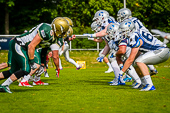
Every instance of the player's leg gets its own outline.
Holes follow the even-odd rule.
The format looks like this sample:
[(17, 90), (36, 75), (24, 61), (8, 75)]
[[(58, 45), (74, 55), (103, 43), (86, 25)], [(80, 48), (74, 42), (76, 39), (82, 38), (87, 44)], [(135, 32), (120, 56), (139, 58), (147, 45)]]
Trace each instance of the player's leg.
[(79, 70), (81, 68), (74, 60), (69, 57), (69, 51), (67, 50), (63, 53), (66, 61), (71, 63), (76, 66), (76, 69)]
[[(4, 91), (8, 92), (9, 89), (10, 88), (8, 88), (11, 83), (13, 83), (13, 82), (21, 77), (23, 77), (25, 75), (29, 74), (29, 73), (31, 70), (29, 63), (29, 59), (27, 55), (27, 51), (26, 51), (17, 44), (16, 44), (14, 40), (12, 43), (12, 57), (13, 55), (11, 62), (11, 70), (10, 68), (9, 72), (5, 73), (7, 72), (2, 72), (4, 76), (4, 77), (8, 77), (8, 79), (4, 82), (1, 85), (0, 91)], [(10, 74), (13, 73), (12, 75)], [(11, 76), (9, 77), (7, 76)], [(7, 88), (8, 90), (6, 90)]]
[(59, 66), (60, 70), (63, 70), (62, 63), (61, 64), (61, 59), (59, 57)]
[(169, 53), (169, 49), (167, 48), (163, 48), (158, 50), (148, 52), (144, 54), (139, 56), (135, 61), (135, 62), (140, 69), (142, 73), (144, 76), (146, 82), (146, 86), (140, 91), (144, 91), (155, 90), (155, 88), (152, 82), (149, 72), (147, 65), (153, 65), (161, 63), (165, 61), (169, 58), (170, 54)]
[[(105, 73), (109, 73), (113, 71), (112, 67), (107, 57), (104, 57), (103, 61), (107, 64), (109, 68), (107, 69), (109, 70), (105, 71)], [(102, 49), (99, 54), (99, 57), (101, 53), (102, 54), (104, 50), (105, 49)]]
[(158, 72), (154, 66), (155, 65), (147, 65), (150, 71), (150, 75), (152, 75), (150, 76), (158, 74)]
[(125, 81), (123, 81), (123, 78), (121, 83), (118, 83), (118, 78), (120, 70), (120, 69), (117, 63), (116, 58), (117, 57), (111, 57), (112, 53), (112, 52), (116, 52), (114, 50), (112, 51), (111, 52), (108, 57), (109, 61), (110, 63), (111, 61), (111, 66), (115, 76), (113, 80), (114, 81), (108, 82), (112, 84), (109, 85), (125, 85)]
[(33, 70), (31, 68), (31, 72), (27, 75), (24, 75), (23, 79), (20, 81), (18, 86), (23, 86), (30, 87), (34, 87), (32, 86), (28, 83), (28, 82), (31, 76), (33, 76), (33, 75), (39, 68), (41, 63), (41, 59), (40, 54), (41, 54), (41, 50), (36, 49), (34, 53), (34, 62), (36, 63), (37, 69)]

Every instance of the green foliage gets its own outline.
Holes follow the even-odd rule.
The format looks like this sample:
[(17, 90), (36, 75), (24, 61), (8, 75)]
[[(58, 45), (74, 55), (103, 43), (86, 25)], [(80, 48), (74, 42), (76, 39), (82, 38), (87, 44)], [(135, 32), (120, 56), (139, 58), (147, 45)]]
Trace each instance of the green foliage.
[[(9, 20), (10, 34), (21, 34), (25, 29), (29, 30), (30, 29), (36, 25), (43, 22), (50, 23), (54, 18), (59, 17), (68, 17), (72, 19), (74, 24), (74, 34), (77, 34), (92, 33), (90, 26), (91, 26), (92, 20), (96, 11), (101, 10), (107, 10), (111, 16), (113, 16), (116, 20), (118, 10), (124, 7), (123, 0), (69, 0), (71, 1), (65, 0), (31, 0), (27, 1), (21, 0), (8, 0), (8, 2), (5, 1), (7, 0), (0, 0), (0, 11), (1, 9), (0, 18), (0, 23), (2, 27), (0, 29), (0, 34), (4, 34), (4, 18), (6, 5), (7, 3), (9, 14)], [(170, 4), (169, 0), (127, 0), (126, 3), (126, 7), (130, 9), (132, 12), (132, 16), (136, 17), (142, 21), (145, 26), (149, 29), (158, 29), (165, 32), (169, 32), (170, 30)], [(89, 44), (89, 41), (83, 41), (85, 44), (81, 46), (83, 46)], [(81, 42), (76, 42), (76, 44), (74, 45), (82, 44), (82, 40), (78, 40)], [(80, 47), (79, 45), (78, 48)]]

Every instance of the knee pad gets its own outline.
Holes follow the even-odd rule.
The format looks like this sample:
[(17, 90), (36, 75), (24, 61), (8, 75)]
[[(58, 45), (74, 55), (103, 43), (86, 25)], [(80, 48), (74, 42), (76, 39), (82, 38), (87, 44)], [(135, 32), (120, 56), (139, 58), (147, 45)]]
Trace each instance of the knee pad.
[(9, 70), (7, 71), (2, 72), (4, 77), (4, 78), (8, 78), (12, 75), (11, 74)]
[(30, 74), (26, 71), (20, 70), (14, 73), (17, 78), (18, 79), (22, 77), (24, 77), (24, 75), (26, 75)]

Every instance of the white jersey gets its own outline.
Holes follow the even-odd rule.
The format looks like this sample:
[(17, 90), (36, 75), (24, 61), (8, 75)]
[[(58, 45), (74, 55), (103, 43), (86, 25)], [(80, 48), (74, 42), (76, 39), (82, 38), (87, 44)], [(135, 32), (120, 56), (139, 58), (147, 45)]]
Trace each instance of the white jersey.
[(134, 22), (136, 30), (141, 30), (141, 29), (147, 32), (149, 32), (149, 31), (143, 24), (140, 20), (135, 17), (130, 18), (127, 20), (130, 20)]
[(140, 43), (139, 40), (140, 38), (143, 42), (143, 43), (139, 50), (142, 52), (146, 52), (160, 49), (161, 48), (165, 48), (166, 46), (165, 44), (156, 38), (149, 34), (148, 34), (145, 32), (141, 30), (137, 30), (139, 31), (134, 32), (130, 37), (128, 40), (129, 45), (131, 48), (138, 47), (139, 47)]

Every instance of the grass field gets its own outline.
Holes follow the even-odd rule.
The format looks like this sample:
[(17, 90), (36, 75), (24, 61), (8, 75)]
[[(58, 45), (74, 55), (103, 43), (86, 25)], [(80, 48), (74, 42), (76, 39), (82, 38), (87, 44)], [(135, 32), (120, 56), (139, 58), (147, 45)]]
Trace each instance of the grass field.
[[(76, 60), (82, 60), (86, 61), (87, 65), (87, 69), (76, 70), (76, 69), (73, 65), (66, 62), (63, 57), (61, 57), (64, 69), (61, 70), (60, 77), (56, 78), (54, 69), (51, 64), (48, 70), (50, 77), (46, 79), (43, 74), (41, 80), (50, 84), (47, 86), (35, 86), (31, 88), (25, 87), (19, 87), (17, 82), (14, 82), (10, 87), (12, 94), (4, 93), (0, 93), (0, 112), (3, 113), (39, 113), (101, 113), (119, 113), (117, 112), (124, 113), (170, 113), (170, 75), (169, 60), (166, 62), (155, 66), (159, 73), (152, 77), (153, 82), (156, 88), (156, 91), (142, 92), (137, 89), (132, 89), (130, 85), (133, 83), (129, 82), (124, 86), (109, 86), (107, 82), (112, 81), (114, 74), (112, 73), (106, 74), (103, 72), (107, 70), (107, 65), (103, 63), (99, 63), (95, 60), (97, 56), (98, 52), (70, 52), (70, 57)], [(1, 62), (7, 60), (6, 53), (1, 54)], [(1, 84), (4, 80), (1, 80), (0, 83)]]

